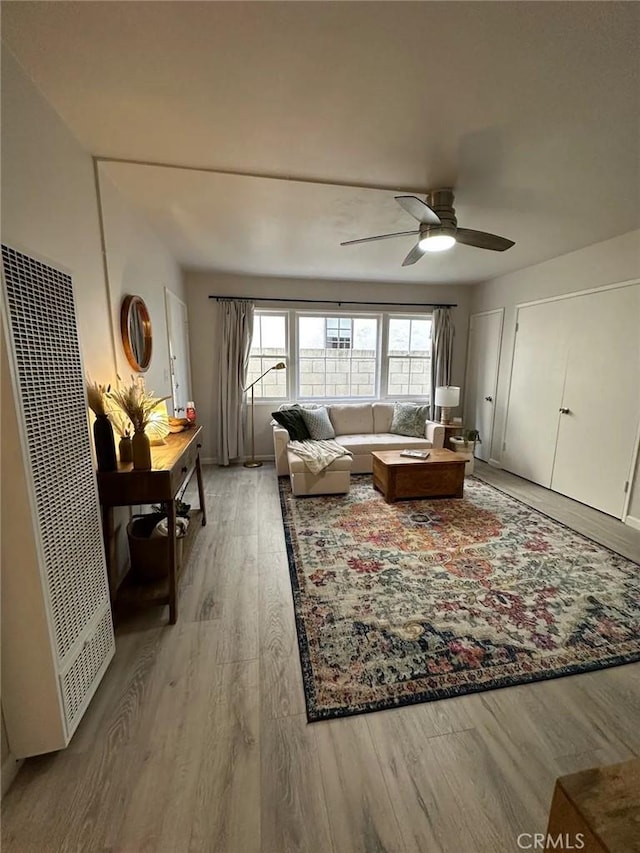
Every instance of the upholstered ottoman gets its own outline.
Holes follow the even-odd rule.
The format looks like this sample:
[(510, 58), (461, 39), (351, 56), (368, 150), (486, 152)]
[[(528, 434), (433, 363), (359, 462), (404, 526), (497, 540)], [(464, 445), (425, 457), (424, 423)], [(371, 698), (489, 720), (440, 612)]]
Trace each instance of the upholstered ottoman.
[(287, 449), (288, 462), (292, 492), (296, 496), (349, 493), (350, 487), (350, 476), (352, 464), (352, 457), (346, 455), (335, 460), (326, 468), (318, 474), (312, 473), (306, 466), (304, 462), (294, 451)]

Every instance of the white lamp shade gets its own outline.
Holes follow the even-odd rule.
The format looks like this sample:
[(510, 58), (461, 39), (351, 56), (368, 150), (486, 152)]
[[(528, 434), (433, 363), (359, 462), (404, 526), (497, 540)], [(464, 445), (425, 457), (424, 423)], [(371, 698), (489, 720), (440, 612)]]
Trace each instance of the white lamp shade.
[(442, 407), (456, 407), (459, 405), (460, 395), (460, 387), (456, 386), (441, 386), (436, 387), (435, 396), (435, 405)]

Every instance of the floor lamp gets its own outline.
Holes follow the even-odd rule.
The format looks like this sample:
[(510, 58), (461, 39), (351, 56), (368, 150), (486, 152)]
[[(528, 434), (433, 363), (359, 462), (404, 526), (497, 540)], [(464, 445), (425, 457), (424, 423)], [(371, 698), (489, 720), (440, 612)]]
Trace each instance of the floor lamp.
[(261, 467), (263, 462), (255, 459), (255, 437), (254, 414), (254, 386), (268, 373), (272, 370), (280, 370), (285, 369), (286, 365), (284, 362), (279, 362), (269, 368), (250, 385), (243, 389), (245, 392), (251, 389), (251, 457), (243, 463), (244, 467), (251, 468)]

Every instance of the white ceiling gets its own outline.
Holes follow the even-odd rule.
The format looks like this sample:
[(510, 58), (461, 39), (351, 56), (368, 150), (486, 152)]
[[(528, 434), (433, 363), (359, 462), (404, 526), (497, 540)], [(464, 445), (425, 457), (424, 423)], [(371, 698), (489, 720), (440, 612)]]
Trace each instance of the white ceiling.
[[(640, 227), (640, 3), (610, 2), (2, 2), (3, 39), (79, 139), (96, 156), (208, 169), (214, 172), (113, 163), (100, 167), (145, 214), (184, 267), (298, 277), (396, 281), (473, 282), (502, 274)], [(414, 221), (392, 201), (396, 191), (424, 192), (454, 186), (459, 225), (502, 234), (517, 242), (506, 254), (461, 247), (403, 269), (400, 263), (414, 241), (411, 237), (341, 248), (340, 240), (413, 228)]]

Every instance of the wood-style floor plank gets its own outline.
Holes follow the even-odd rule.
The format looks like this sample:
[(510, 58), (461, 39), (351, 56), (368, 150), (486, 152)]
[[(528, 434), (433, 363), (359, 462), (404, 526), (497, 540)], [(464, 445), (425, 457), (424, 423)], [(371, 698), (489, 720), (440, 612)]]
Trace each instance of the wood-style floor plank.
[(319, 723), (313, 726), (318, 746), (318, 753), (328, 811), (330, 815), (330, 830), (335, 850), (362, 853), (404, 853), (405, 848), (397, 819), (391, 803), (382, 771), (368, 728), (357, 717)]
[[(600, 764), (624, 761), (640, 753), (640, 664), (314, 724), (307, 724), (277, 480), (272, 464), (258, 469), (204, 467), (209, 522), (198, 534), (181, 585), (179, 623), (169, 628), (166, 607), (127, 612), (118, 623), (116, 656), (67, 751), (27, 760), (3, 803), (2, 846), (9, 853), (57, 853), (63, 851), (126, 853), (333, 853), (514, 853), (520, 832), (544, 832), (555, 777)], [(631, 559), (640, 555), (640, 534), (605, 515), (480, 463), (478, 475)], [(197, 505), (193, 485), (184, 498)]]
[(260, 653), (260, 699), (262, 716), (270, 719), (285, 716), (299, 716), (305, 712), (305, 705), (296, 631), (292, 615), (293, 604), (286, 552), (259, 554), (259, 617), (258, 621)]
[(262, 853), (343, 853), (333, 846), (329, 828), (329, 815), (325, 798), (315, 735), (303, 716), (261, 720), (261, 749)]

